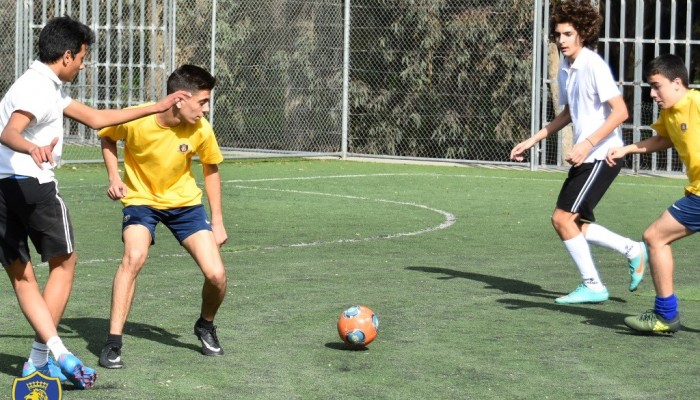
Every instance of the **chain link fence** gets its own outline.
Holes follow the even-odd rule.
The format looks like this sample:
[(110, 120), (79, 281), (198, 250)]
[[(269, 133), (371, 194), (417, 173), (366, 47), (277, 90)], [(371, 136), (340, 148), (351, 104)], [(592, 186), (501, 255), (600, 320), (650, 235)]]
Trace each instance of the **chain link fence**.
[[(339, 154), (346, 149), (349, 154), (449, 159), (503, 160), (513, 137), (529, 133), (532, 18), (531, 1), (353, 1), (350, 9), (352, 42), (345, 48), (345, 3), (340, 0), (215, 1), (201, 0), (18, 0), (13, 11), (9, 7), (0, 11), (0, 34), (7, 58), (16, 53), (16, 60), (2, 63), (2, 89), (6, 89), (36, 55), (35, 40), (43, 24), (53, 16), (68, 14), (90, 25), (98, 38), (91, 51), (88, 68), (67, 87), (73, 97), (96, 107), (124, 107), (161, 97), (168, 72), (184, 62), (211, 68), (218, 79), (211, 119), (224, 149), (269, 154)], [(67, 120), (65, 161), (100, 160), (94, 131)], [(344, 53), (349, 54), (349, 84), (344, 92)], [(344, 94), (347, 98), (347, 132), (343, 130)]]
[[(35, 40), (44, 23), (53, 16), (68, 14), (88, 24), (96, 33), (97, 41), (90, 51), (88, 68), (66, 87), (74, 98), (99, 108), (128, 106), (161, 98), (168, 73), (183, 63), (197, 64), (212, 71), (218, 79), (210, 118), (223, 149), (229, 157), (321, 154), (411, 158), (505, 164), (511, 147), (548, 121), (555, 114), (548, 60), (559, 55), (548, 47), (546, 27), (550, 0), (278, 0), (256, 1), (228, 0), (16, 0), (14, 6), (0, 9), (0, 90), (5, 91), (36, 55)], [(668, 3), (655, 1), (598, 1), (606, 21), (599, 49), (612, 66), (633, 117), (623, 126), (627, 142), (649, 134), (648, 126), (658, 111), (648, 100), (640, 70), (650, 54), (682, 51), (690, 67), (696, 59), (700, 27), (692, 22), (699, 6), (690, 0)], [(77, 123), (66, 120), (65, 162), (101, 161), (95, 132)], [(545, 141), (534, 165), (559, 166), (568, 143), (564, 132)], [(659, 160), (673, 159), (671, 152), (629, 161), (629, 167), (655, 169)]]

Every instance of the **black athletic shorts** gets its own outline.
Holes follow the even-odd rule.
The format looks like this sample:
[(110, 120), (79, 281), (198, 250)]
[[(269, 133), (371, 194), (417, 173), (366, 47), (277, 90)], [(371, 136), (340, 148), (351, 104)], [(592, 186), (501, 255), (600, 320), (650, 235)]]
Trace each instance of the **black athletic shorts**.
[(574, 213), (578, 213), (581, 219), (594, 222), (595, 218), (593, 211), (605, 193), (621, 170), (622, 162), (612, 167), (608, 166), (604, 160), (598, 160), (591, 163), (585, 163), (578, 167), (572, 167), (569, 171), (568, 175), (562, 186), (557, 202), (557, 208)]
[(41, 258), (45, 262), (55, 257), (71, 254), (74, 250), (73, 246), (74, 242), (73, 231), (68, 211), (58, 191), (56, 182), (51, 182), (40, 184), (37, 179), (28, 177), (18, 178), (10, 178), (0, 179), (0, 262), (3, 266), (7, 266), (18, 258), (24, 263), (30, 261), (30, 254), (28, 240), (30, 239)]

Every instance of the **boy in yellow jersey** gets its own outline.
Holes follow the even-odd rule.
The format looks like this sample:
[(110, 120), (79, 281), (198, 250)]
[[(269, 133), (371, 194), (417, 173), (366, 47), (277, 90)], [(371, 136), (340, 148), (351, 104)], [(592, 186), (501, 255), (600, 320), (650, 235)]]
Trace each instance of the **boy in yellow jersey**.
[[(223, 159), (211, 126), (202, 114), (208, 111), (215, 78), (204, 69), (191, 65), (182, 65), (170, 75), (167, 82), (168, 93), (180, 90), (190, 91), (192, 97), (175, 105), (165, 112), (101, 130), (99, 134), (109, 180), (108, 197), (121, 200), (123, 207), (122, 237), (124, 244), (124, 255), (114, 277), (108, 339), (100, 355), (99, 364), (106, 368), (122, 368), (121, 350), (123, 329), (133, 300), (137, 275), (145, 264), (150, 246), (155, 243), (155, 228), (159, 222), (168, 227), (179, 242), (192, 256), (204, 275), (201, 314), (194, 327), (195, 335), (202, 341), (202, 353), (211, 356), (224, 355), (212, 322), (225, 296), (227, 280), (219, 249), (227, 240), (221, 205), (221, 183), (218, 165)], [(192, 157), (198, 155), (203, 167), (204, 184), (211, 213), (210, 223), (201, 200), (202, 192), (198, 187), (191, 170)], [(124, 159), (125, 175), (123, 181), (119, 173), (116, 142), (121, 140), (124, 144)]]
[(674, 55), (668, 54), (657, 57), (648, 64), (646, 75), (651, 88), (651, 97), (662, 110), (658, 120), (651, 126), (658, 134), (642, 141), (622, 147), (610, 149), (607, 158), (609, 164), (614, 165), (616, 160), (628, 154), (649, 153), (665, 150), (673, 146), (687, 169), (688, 184), (685, 188), (685, 196), (673, 204), (655, 221), (644, 231), (643, 238), (648, 247), (650, 269), (656, 292), (654, 308), (639, 315), (625, 318), (625, 324), (634, 331), (656, 333), (672, 333), (680, 330), (680, 322), (677, 298), (674, 293), (673, 282), (673, 273), (674, 263), (671, 246), (675, 241), (700, 231), (700, 124), (700, 92), (688, 89), (688, 72), (681, 58)]

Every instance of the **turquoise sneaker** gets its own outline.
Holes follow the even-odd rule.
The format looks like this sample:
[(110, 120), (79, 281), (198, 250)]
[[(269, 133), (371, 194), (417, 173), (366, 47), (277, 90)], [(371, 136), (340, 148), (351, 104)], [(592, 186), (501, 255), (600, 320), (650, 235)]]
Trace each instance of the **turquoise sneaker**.
[(81, 389), (88, 389), (93, 386), (97, 378), (97, 374), (95, 370), (84, 365), (77, 357), (72, 354), (67, 353), (65, 354), (61, 354), (57, 360), (61, 370), (71, 383), (72, 383), (77, 387)]
[(58, 366), (54, 364), (53, 358), (49, 356), (47, 364), (39, 368), (36, 367), (31, 360), (29, 360), (23, 364), (22, 377), (26, 377), (32, 374), (38, 370), (42, 374), (48, 377), (57, 378), (62, 382), (65, 382), (67, 379)]
[(680, 330), (680, 319), (679, 314), (672, 320), (666, 320), (658, 314), (653, 309), (645, 312), (637, 316), (630, 316), (625, 318), (624, 321), (625, 325), (631, 329), (638, 332), (653, 333), (674, 333)]
[(643, 241), (639, 243), (641, 250), (640, 255), (634, 258), (628, 260), (628, 262), (630, 277), (629, 291), (636, 291), (643, 279), (644, 272), (646, 268), (646, 264), (648, 263), (648, 252), (646, 244)]
[(570, 304), (593, 303), (600, 303), (608, 300), (609, 296), (607, 289), (605, 288), (601, 291), (595, 291), (589, 288), (582, 282), (574, 291), (564, 296), (555, 299), (555, 303), (562, 304)]

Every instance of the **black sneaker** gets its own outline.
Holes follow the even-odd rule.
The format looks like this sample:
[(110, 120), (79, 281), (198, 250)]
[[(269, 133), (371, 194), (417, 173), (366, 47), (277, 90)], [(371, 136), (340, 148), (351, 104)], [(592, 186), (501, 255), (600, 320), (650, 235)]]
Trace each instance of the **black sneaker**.
[(194, 333), (197, 337), (202, 343), (202, 354), (209, 356), (220, 356), (224, 354), (224, 352), (221, 346), (217, 337), (216, 330), (216, 325), (209, 329), (195, 324), (194, 329)]
[(117, 347), (112, 347), (108, 345), (102, 349), (99, 360), (99, 366), (110, 369), (119, 369), (125, 367), (121, 359), (121, 349)]

